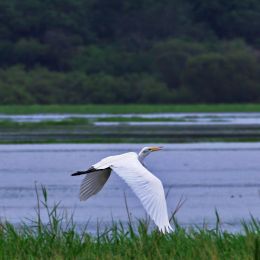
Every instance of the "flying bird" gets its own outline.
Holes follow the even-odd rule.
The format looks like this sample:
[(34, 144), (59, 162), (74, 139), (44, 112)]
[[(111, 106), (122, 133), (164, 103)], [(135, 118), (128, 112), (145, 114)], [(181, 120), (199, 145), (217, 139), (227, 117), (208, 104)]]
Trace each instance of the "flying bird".
[(107, 157), (98, 162), (85, 171), (79, 171), (72, 174), (74, 176), (85, 174), (86, 175), (81, 184), (80, 191), (80, 200), (86, 200), (93, 195), (100, 191), (110, 176), (112, 170), (126, 182), (140, 200), (144, 208), (162, 233), (169, 232), (173, 230), (169, 222), (167, 208), (163, 186), (160, 180), (155, 176), (144, 166), (143, 162), (144, 158), (152, 152), (161, 150), (161, 147), (144, 147), (138, 154), (134, 152), (129, 152), (118, 155)]

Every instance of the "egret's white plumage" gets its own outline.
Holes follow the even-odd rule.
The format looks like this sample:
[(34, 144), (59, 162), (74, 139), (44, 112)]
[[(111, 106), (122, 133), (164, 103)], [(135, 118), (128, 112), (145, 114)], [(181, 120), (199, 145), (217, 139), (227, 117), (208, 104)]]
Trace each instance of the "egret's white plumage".
[(172, 228), (169, 222), (168, 217), (167, 208), (164, 191), (161, 181), (143, 166), (142, 161), (150, 152), (160, 150), (160, 147), (144, 147), (139, 154), (132, 152), (126, 153), (119, 155), (106, 157), (92, 166), (89, 170), (75, 173), (74, 175), (86, 174), (86, 177), (83, 179), (80, 190), (80, 199), (85, 200), (97, 193), (102, 188), (109, 177), (112, 170), (126, 182), (131, 188), (140, 200), (143, 206), (149, 215), (158, 227), (161, 232), (168, 232), (172, 230)]

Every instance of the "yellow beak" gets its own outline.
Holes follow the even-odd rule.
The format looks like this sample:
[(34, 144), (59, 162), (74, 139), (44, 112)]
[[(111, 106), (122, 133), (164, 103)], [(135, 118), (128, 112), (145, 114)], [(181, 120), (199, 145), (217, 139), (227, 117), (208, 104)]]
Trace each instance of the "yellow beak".
[(163, 147), (159, 147), (153, 146), (155, 147), (151, 147), (149, 148), (153, 151), (157, 151), (162, 150)]

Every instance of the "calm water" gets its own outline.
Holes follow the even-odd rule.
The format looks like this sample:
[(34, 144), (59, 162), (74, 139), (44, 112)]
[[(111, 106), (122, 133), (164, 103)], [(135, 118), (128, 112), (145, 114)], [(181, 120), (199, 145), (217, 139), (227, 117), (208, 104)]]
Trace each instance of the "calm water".
[[(124, 190), (127, 197), (128, 205), (133, 217), (145, 217), (144, 210), (136, 197), (128, 187), (116, 174), (112, 174), (102, 191), (85, 202), (80, 202), (78, 198), (79, 187), (82, 177), (71, 177), (70, 174), (75, 171), (85, 169), (105, 156), (131, 151), (137, 151), (144, 145), (138, 144), (70, 144), (40, 145), (0, 145), (0, 218), (16, 223), (35, 216), (34, 211), (36, 204), (34, 186), (35, 182), (45, 185), (48, 189), (50, 201), (61, 201), (61, 205), (70, 213), (74, 212), (74, 219), (79, 225), (88, 222), (90, 231), (95, 230), (97, 220), (110, 224), (112, 219), (116, 220), (127, 221), (127, 215), (124, 202)], [(260, 217), (260, 143), (207, 143), (203, 144), (178, 144), (164, 145), (165, 150), (150, 155), (146, 160), (147, 167), (161, 179), (168, 194), (167, 201), (169, 213), (173, 211), (181, 197), (187, 200), (177, 214), (178, 221), (184, 226), (193, 224), (200, 225), (207, 222), (211, 227), (215, 222), (214, 210), (217, 209), (222, 220), (224, 228), (231, 230), (239, 230), (241, 219), (249, 219), (251, 214), (256, 217)]]

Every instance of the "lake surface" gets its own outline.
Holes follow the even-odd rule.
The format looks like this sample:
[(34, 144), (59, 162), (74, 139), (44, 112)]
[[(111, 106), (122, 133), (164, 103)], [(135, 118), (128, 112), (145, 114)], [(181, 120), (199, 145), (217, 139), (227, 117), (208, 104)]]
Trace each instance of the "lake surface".
[[(51, 203), (61, 201), (61, 205), (69, 214), (74, 212), (74, 219), (79, 226), (89, 222), (88, 227), (90, 231), (95, 232), (97, 220), (105, 224), (110, 223), (112, 219), (127, 222), (127, 214), (124, 201), (124, 191), (127, 198), (128, 206), (133, 218), (145, 218), (145, 213), (139, 201), (130, 189), (114, 172), (100, 193), (84, 202), (79, 201), (78, 196), (80, 183), (83, 177), (71, 177), (70, 174), (76, 171), (85, 169), (99, 160), (106, 156), (132, 151), (137, 151), (148, 144), (36, 144), (34, 145), (0, 145), (0, 219), (6, 219), (14, 223), (19, 223), (27, 218), (35, 218), (34, 209), (36, 205), (35, 183), (46, 185)], [(162, 180), (166, 193), (168, 193), (167, 200), (169, 214), (173, 212), (179, 200), (185, 198), (185, 203), (178, 212), (176, 216), (180, 224), (185, 226), (194, 225), (202, 225), (206, 222), (210, 227), (215, 225), (216, 219), (214, 211), (217, 209), (222, 221), (223, 227), (231, 231), (240, 230), (240, 223), (242, 219), (249, 220), (251, 215), (260, 218), (260, 143), (198, 143), (196, 144), (174, 144), (164, 145), (164, 150), (150, 155), (146, 160), (146, 164), (151, 171)]]

